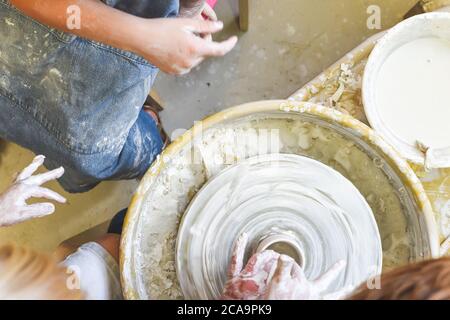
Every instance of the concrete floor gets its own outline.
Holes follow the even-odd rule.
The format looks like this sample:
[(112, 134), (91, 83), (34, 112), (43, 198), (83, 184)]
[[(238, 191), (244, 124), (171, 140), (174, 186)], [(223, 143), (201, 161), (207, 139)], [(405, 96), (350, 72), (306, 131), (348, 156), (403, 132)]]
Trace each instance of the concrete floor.
[[(130, 199), (137, 185), (137, 181), (104, 182), (92, 191), (84, 194), (67, 194), (55, 181), (46, 185), (67, 198), (68, 203), (63, 205), (57, 204), (55, 214), (47, 217), (26, 222), (12, 227), (0, 228), (0, 243), (11, 242), (29, 246), (41, 251), (51, 251), (60, 243), (96, 226), (101, 226), (95, 233), (89, 232), (87, 236), (96, 235), (100, 232), (105, 232), (106, 225), (101, 225), (111, 218), (115, 213), (128, 206)], [(20, 171), (30, 163), (34, 156), (31, 152), (16, 145), (0, 141), (0, 192), (4, 190), (11, 182), (14, 174)]]
[(286, 98), (368, 37), (382, 30), (368, 30), (367, 24), (369, 4), (380, 6), (382, 29), (388, 28), (400, 21), (408, 10), (413, 7), (417, 0), (256, 0), (250, 0), (250, 30), (246, 33), (240, 33), (236, 22), (238, 4), (238, 0), (223, 0), (218, 2), (216, 13), (225, 23), (225, 31), (216, 38), (220, 40), (234, 34), (239, 34), (239, 42), (235, 50), (224, 58), (208, 60), (186, 76), (176, 77), (162, 74), (158, 77), (155, 87), (166, 107), (163, 117), (164, 124), (168, 132), (190, 128), (193, 122), (225, 108), (257, 100)]
[[(216, 10), (220, 19), (225, 22), (225, 31), (216, 37), (220, 39), (236, 33), (240, 38), (238, 47), (224, 59), (210, 59), (184, 77), (175, 77), (162, 74), (158, 77), (155, 88), (166, 108), (162, 116), (167, 131), (176, 135), (180, 133), (177, 129), (188, 129), (195, 121), (227, 107), (255, 100), (287, 97), (366, 38), (381, 30), (369, 30), (366, 24), (368, 18), (367, 9), (369, 5), (380, 5), (382, 29), (388, 28), (401, 20), (404, 14), (415, 4), (415, 0), (250, 0), (250, 30), (245, 34), (239, 32), (237, 23), (238, 7), (237, 0), (221, 0)], [(92, 191), (81, 195), (68, 195), (69, 204), (57, 207), (57, 212), (52, 216), (0, 230), (0, 243), (10, 241), (47, 251), (53, 250), (60, 242), (99, 225), (94, 231), (90, 231), (80, 237), (87, 240), (104, 231), (107, 221), (119, 210), (127, 206), (136, 185), (136, 181), (103, 183)], [(29, 163), (33, 156), (30, 152), (11, 144), (3, 144), (0, 148), (0, 191), (4, 190), (10, 181), (13, 174), (19, 171)], [(48, 185), (61, 193), (61, 188), (54, 183)]]

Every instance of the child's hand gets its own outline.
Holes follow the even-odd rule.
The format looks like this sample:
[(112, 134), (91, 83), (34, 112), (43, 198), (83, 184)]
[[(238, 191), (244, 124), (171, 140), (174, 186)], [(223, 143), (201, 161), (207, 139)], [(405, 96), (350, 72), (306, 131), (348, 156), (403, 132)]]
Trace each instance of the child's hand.
[(306, 277), (301, 267), (291, 258), (281, 254), (277, 262), (277, 268), (267, 288), (262, 300), (313, 300), (320, 299), (322, 294), (328, 287), (339, 275), (346, 265), (345, 261), (340, 261), (333, 266), (324, 274), (314, 281), (309, 281)]
[(232, 260), (229, 269), (228, 276), (229, 280), (226, 282), (222, 297), (222, 299), (231, 300), (256, 300), (261, 299), (265, 292), (268, 284), (274, 272), (277, 265), (277, 261), (280, 255), (274, 251), (268, 250), (253, 255), (244, 268), (244, 254), (248, 239), (247, 235), (245, 233), (239, 237), (233, 250)]
[[(280, 254), (271, 250), (267, 250), (254, 254), (250, 259), (244, 269), (244, 254), (248, 239), (247, 235), (244, 234), (239, 237), (234, 248), (228, 278), (221, 298), (231, 300), (311, 300), (321, 298), (323, 293), (328, 287), (339, 275), (346, 266), (346, 261), (339, 261), (324, 274), (317, 279), (310, 281), (307, 279), (302, 269), (296, 262), (296, 261), (288, 256)], [(330, 299), (336, 299), (340, 297), (342, 292), (323, 298)]]
[(51, 203), (38, 203), (29, 205), (25, 202), (31, 198), (43, 198), (56, 201), (61, 203), (65, 203), (66, 199), (57, 193), (41, 186), (43, 184), (49, 181), (59, 178), (63, 175), (64, 171), (63, 167), (44, 173), (33, 176), (33, 173), (44, 163), (45, 156), (37, 156), (30, 165), (19, 174), (12, 186), (7, 189), (4, 193), (0, 195), (0, 226), (9, 226), (34, 218), (45, 216), (53, 213), (56, 207)]
[(135, 50), (150, 62), (163, 71), (170, 74), (182, 75), (187, 73), (193, 68), (202, 62), (205, 58), (223, 56), (233, 49), (237, 42), (237, 37), (234, 36), (223, 42), (213, 42), (202, 38), (201, 35), (212, 34), (222, 30), (224, 23), (217, 21), (205, 21), (193, 19), (175, 18), (169, 19), (154, 19), (146, 20), (144, 24), (144, 29), (140, 31), (141, 36)]

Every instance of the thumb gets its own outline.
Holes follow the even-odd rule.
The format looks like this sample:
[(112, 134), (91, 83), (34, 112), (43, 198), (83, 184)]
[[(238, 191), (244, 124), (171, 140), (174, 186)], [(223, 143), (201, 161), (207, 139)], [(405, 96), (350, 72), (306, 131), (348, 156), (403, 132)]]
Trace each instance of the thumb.
[(243, 261), (245, 253), (245, 251), (248, 241), (248, 235), (244, 232), (237, 240), (235, 244), (233, 249), (232, 258), (228, 273), (229, 278), (232, 278), (238, 276), (241, 272), (243, 268)]
[(48, 215), (53, 214), (55, 210), (55, 206), (51, 203), (35, 203), (37, 204), (32, 204), (27, 206), (20, 211), (21, 214), (24, 219), (29, 219), (42, 217)]
[(55, 210), (55, 206), (51, 203), (37, 203), (25, 207), (18, 212), (18, 215), (7, 224), (5, 226), (18, 224), (32, 219), (39, 218), (52, 214)]
[(238, 38), (235, 36), (233, 36), (228, 39), (222, 42), (209, 42), (204, 40), (200, 40), (203, 42), (199, 47), (199, 53), (204, 56), (207, 57), (218, 57), (226, 55), (229, 52), (234, 48), (238, 41)]
[(337, 278), (344, 269), (347, 263), (343, 260), (340, 260), (329, 269), (329, 270), (314, 281), (315, 288), (319, 293), (322, 292), (327, 289), (330, 284)]
[(281, 283), (289, 281), (292, 279), (291, 272), (292, 274), (292, 269), (295, 263), (293, 260), (286, 258), (286, 256), (281, 255), (278, 260), (277, 267), (274, 274), (273, 279), (272, 281), (276, 283)]
[(207, 33), (209, 34), (218, 32), (222, 30), (223, 28), (223, 22), (219, 21), (199, 20), (189, 19), (189, 23), (187, 24), (186, 29), (191, 32), (201, 34)]

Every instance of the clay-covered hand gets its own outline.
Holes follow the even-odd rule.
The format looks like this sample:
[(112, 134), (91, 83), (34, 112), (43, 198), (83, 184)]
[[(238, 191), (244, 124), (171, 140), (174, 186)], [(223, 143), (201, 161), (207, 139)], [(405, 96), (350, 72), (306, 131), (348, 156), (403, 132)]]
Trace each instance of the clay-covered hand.
[(248, 238), (246, 234), (242, 234), (237, 241), (233, 252), (232, 259), (229, 270), (228, 280), (225, 286), (223, 294), (221, 298), (228, 300), (256, 300), (261, 298), (265, 292), (268, 283), (275, 271), (277, 261), (280, 255), (274, 251), (268, 250), (253, 255), (248, 262), (244, 269), (243, 264), (244, 254)]
[(59, 178), (65, 173), (63, 167), (41, 174), (33, 175), (38, 168), (44, 163), (45, 157), (41, 155), (34, 157), (34, 161), (18, 175), (14, 182), (4, 193), (0, 195), (0, 226), (9, 226), (34, 218), (45, 216), (51, 214), (55, 211), (55, 206), (51, 203), (39, 203), (27, 205), (26, 201), (31, 198), (43, 198), (56, 201), (60, 203), (65, 203), (66, 199), (57, 193), (49, 189), (40, 186), (49, 181)]
[(263, 297), (264, 300), (313, 300), (320, 299), (323, 293), (328, 287), (339, 275), (345, 267), (346, 263), (345, 261), (339, 261), (324, 274), (315, 280), (310, 282), (306, 277), (301, 267), (291, 257), (284, 255), (280, 255), (275, 272), (267, 287), (266, 291)]
[[(322, 298), (322, 294), (328, 287), (339, 275), (346, 266), (346, 261), (339, 261), (334, 265), (325, 273), (314, 281), (309, 281), (306, 277), (301, 267), (289, 256), (280, 254), (271, 250), (267, 250), (254, 254), (250, 259), (244, 269), (243, 266), (244, 255), (248, 240), (248, 236), (244, 233), (237, 241), (232, 255), (232, 259), (229, 270), (228, 280), (225, 285), (224, 292), (221, 298), (232, 300), (310, 300)], [(328, 295), (329, 299), (338, 299), (341, 295)]]

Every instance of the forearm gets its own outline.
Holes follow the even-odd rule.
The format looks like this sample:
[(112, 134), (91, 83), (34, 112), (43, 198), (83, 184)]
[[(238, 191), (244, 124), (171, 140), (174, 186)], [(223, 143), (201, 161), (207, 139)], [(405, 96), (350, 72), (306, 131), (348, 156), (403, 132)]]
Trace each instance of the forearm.
[(185, 74), (208, 57), (223, 56), (235, 46), (238, 37), (232, 37), (225, 41), (219, 42), (213, 42), (206, 36), (222, 30), (224, 24), (216, 20), (215, 13), (209, 8), (208, 19), (146, 19), (135, 16), (110, 7), (98, 0), (9, 0), (12, 4), (27, 15), (44, 24), (95, 41), (138, 54), (162, 71), (173, 74)]
[[(92, 40), (110, 45), (117, 48), (138, 53), (141, 44), (135, 35), (144, 27), (143, 19), (126, 13), (108, 6), (100, 1), (94, 0), (10, 0), (11, 4), (27, 15), (38, 21), (51, 27), (83, 37)], [(78, 12), (69, 10), (73, 8), (79, 12), (79, 17), (73, 18)], [(75, 26), (72, 22), (80, 22)]]

